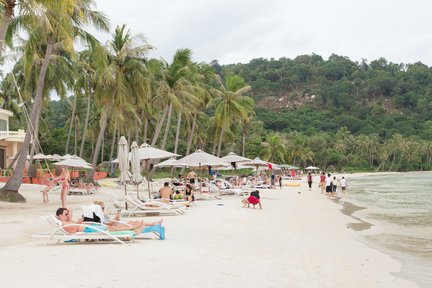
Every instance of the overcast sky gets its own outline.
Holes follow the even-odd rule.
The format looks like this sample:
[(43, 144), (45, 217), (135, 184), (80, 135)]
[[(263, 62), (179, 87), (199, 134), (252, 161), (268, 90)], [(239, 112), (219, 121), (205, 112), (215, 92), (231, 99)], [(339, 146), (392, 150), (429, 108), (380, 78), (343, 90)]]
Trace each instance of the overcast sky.
[[(215, 59), (221, 64), (238, 63), (246, 63), (255, 58), (278, 58), (283, 57), (294, 58), (299, 55), (316, 53), (326, 59), (333, 53), (348, 57), (354, 61), (359, 61), (363, 58), (369, 61), (383, 57), (392, 62), (399, 63), (412, 63), (420, 61), (432, 67), (432, 1), (424, 0), (267, 0), (164, 0), (155, 1), (135, 0), (96, 0), (97, 9), (107, 14), (111, 22), (112, 30), (116, 25), (127, 24), (132, 34), (143, 33), (150, 44), (157, 48), (149, 57), (163, 58), (170, 62), (175, 51), (180, 48), (190, 48), (193, 52), (193, 60), (199, 62), (209, 62)], [(100, 39), (105, 42), (110, 36), (100, 35)]]

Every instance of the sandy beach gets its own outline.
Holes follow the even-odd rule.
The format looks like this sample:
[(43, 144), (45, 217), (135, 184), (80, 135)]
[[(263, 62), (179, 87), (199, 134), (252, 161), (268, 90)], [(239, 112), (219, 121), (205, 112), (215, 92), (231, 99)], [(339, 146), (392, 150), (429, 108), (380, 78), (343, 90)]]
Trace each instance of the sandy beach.
[[(300, 187), (260, 190), (264, 210), (241, 208), (240, 197), (226, 195), (220, 200), (198, 201), (196, 206), (188, 208), (186, 215), (163, 217), (167, 233), (165, 241), (141, 240), (126, 246), (115, 244), (62, 244), (46, 245), (44, 241), (30, 238), (33, 233), (48, 231), (52, 228), (41, 220), (40, 216), (54, 213), (60, 204), (60, 193), (50, 193), (50, 204), (42, 204), (41, 185), (21, 185), (20, 193), (27, 198), (27, 203), (15, 204), (0, 202), (0, 250), (2, 287), (53, 287), (59, 285), (63, 287), (199, 287), (326, 287), (330, 288), (363, 287), (371, 288), (418, 287), (415, 283), (393, 275), (401, 270), (401, 264), (387, 255), (368, 246), (358, 239), (364, 232), (354, 228), (361, 222), (346, 213), (341, 213), (341, 205), (321, 194), (315, 183), (312, 191), (308, 191), (304, 180)], [(75, 218), (81, 214), (81, 207), (97, 199), (109, 203), (106, 192), (124, 193), (119, 189), (102, 187), (100, 194), (85, 196), (68, 196), (68, 207), (73, 208)], [(144, 217), (149, 220), (155, 220), (161, 217)], [(367, 233), (373, 232), (373, 225)]]

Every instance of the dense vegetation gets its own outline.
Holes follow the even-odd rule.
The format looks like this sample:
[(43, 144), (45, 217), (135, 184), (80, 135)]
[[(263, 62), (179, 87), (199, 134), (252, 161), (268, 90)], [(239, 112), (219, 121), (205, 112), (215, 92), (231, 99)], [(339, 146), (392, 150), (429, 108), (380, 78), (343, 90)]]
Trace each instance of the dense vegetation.
[[(220, 157), (231, 151), (250, 157), (258, 156), (271, 162), (304, 165), (314, 164), (323, 168), (386, 170), (431, 169), (432, 151), (431, 69), (422, 63), (408, 64), (389, 63), (383, 58), (372, 61), (353, 62), (347, 57), (333, 55), (327, 60), (316, 54), (299, 56), (294, 59), (255, 59), (246, 64), (219, 65), (216, 60), (208, 64), (192, 62), (192, 50), (179, 48), (169, 63), (163, 60), (147, 58), (147, 52), (154, 48), (140, 35), (133, 35), (124, 24), (111, 32), (108, 19), (101, 12), (93, 10), (94, 0), (71, 0), (59, 1), (37, 0), (8, 0), (0, 2), (2, 21), (0, 27), (0, 51), (2, 56), (10, 53), (15, 56), (12, 71), (4, 71), (0, 89), (2, 106), (19, 116), (11, 124), (11, 129), (25, 129), (27, 134), (11, 180), (6, 184), (6, 190), (17, 191), (27, 154), (39, 152), (64, 154), (69, 153), (88, 159), (94, 165), (114, 157), (119, 136), (126, 135), (129, 142), (147, 143), (185, 156), (199, 147)], [(83, 28), (91, 26), (111, 34), (111, 40), (103, 45)], [(84, 50), (76, 51), (74, 45), (79, 39), (83, 44)], [(51, 101), (53, 94), (61, 100)]]

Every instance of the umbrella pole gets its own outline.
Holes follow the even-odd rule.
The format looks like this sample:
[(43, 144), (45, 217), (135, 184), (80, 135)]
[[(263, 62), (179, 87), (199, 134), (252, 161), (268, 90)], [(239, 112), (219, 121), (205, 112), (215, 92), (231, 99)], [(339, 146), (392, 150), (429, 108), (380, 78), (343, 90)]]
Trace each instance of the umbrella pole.
[(137, 197), (139, 200), (139, 191), (138, 184), (136, 184)]
[[(125, 189), (125, 198), (127, 195), (127, 187), (126, 182), (124, 187)], [(126, 198), (125, 201), (125, 209), (128, 210), (128, 206)]]
[(150, 185), (149, 176), (148, 163), (148, 159), (145, 159), (146, 167), (146, 173), (148, 185), (148, 194), (150, 200), (151, 198), (151, 194)]

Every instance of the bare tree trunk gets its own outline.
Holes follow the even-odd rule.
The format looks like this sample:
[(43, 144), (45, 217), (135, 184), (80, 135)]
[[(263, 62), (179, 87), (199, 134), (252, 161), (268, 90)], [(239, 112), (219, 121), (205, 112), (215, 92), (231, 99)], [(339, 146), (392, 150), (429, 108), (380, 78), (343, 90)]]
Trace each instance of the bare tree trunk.
[(145, 120), (144, 118), (144, 128), (143, 143), (147, 143), (147, 136), (148, 130), (148, 126), (149, 120), (147, 115), (146, 117), (144, 113)]
[[(176, 132), (174, 151), (173, 153), (177, 154), (178, 145), (179, 139), (180, 130), (181, 122), (181, 118), (182, 114), (180, 110), (178, 113), (177, 125)], [(171, 169), (171, 176), (172, 178), (174, 174), (176, 169), (177, 168), (173, 167)]]
[(161, 147), (162, 150), (166, 148), (165, 147), (167, 140), (170, 127), (171, 118), (173, 107), (171, 103), (169, 105), (167, 121), (165, 129), (164, 137), (162, 142)]
[(114, 130), (113, 132), (111, 148), (110, 153), (109, 161), (111, 161), (113, 159), (114, 149), (116, 147), (115, 143), (116, 145), (116, 136), (117, 128), (117, 124), (114, 125)]
[(70, 121), (70, 125), (68, 134), (65, 149), (65, 154), (69, 153), (68, 152), (69, 145), (71, 133), (74, 126), (75, 116), (76, 109), (77, 95), (75, 95), (74, 98), (72, 106), (72, 111)]
[(46, 74), (49, 64), (52, 52), (53, 46), (53, 40), (49, 38), (47, 45), (45, 55), (41, 68), (37, 85), (36, 93), (33, 104), (32, 110), (30, 116), (30, 121), (28, 125), (25, 138), (23, 143), (22, 148), (17, 164), (11, 177), (6, 184), (4, 190), (0, 194), (0, 199), (5, 201), (12, 202), (24, 202), (25, 198), (17, 192), (21, 185), (21, 179), (30, 143), (31, 135), (34, 129), (32, 129), (39, 120), (37, 116), (38, 116), (38, 112), (42, 102), (42, 97)]
[(107, 125), (109, 113), (111, 112), (111, 105), (108, 105), (105, 109), (103, 113), (104, 113), (102, 118), (100, 131), (98, 137), (93, 155), (92, 163), (93, 167), (93, 172), (96, 171), (94, 170), (97, 165), (98, 158), (101, 147), (102, 142), (104, 137), (105, 131)]
[(244, 132), (242, 136), (242, 157), (245, 157), (245, 145), (246, 133)]
[(81, 144), (80, 153), (79, 157), (83, 158), (84, 148), (88, 126), (90, 115), (91, 100), (93, 93), (91, 86), (91, 81), (92, 80), (88, 79), (89, 91), (89, 93), (87, 101), (87, 107), (85, 124), (83, 132)]
[[(187, 145), (186, 152), (186, 156), (190, 154), (190, 151), (193, 139), (194, 129), (195, 131), (196, 121), (197, 114), (195, 111), (193, 118), (192, 126), (191, 129), (188, 140)], [(181, 174), (183, 174), (185, 169), (184, 166), (181, 170)]]
[(76, 155), (79, 153), (77, 152), (78, 140), (79, 134), (78, 129), (79, 127), (78, 126), (79, 122), (78, 124), (78, 118), (76, 118), (75, 121), (76, 121), (75, 126), (75, 131), (74, 148), (74, 155)]
[(220, 157), (221, 151), (222, 142), (224, 133), (224, 125), (222, 125), (221, 130), (219, 142), (218, 147), (217, 157)]
[(167, 105), (166, 105), (160, 118), (156, 126), (155, 131), (151, 144), (152, 147), (154, 147), (159, 137), (159, 136), (163, 123), (165, 120), (168, 110), (169, 106)]

